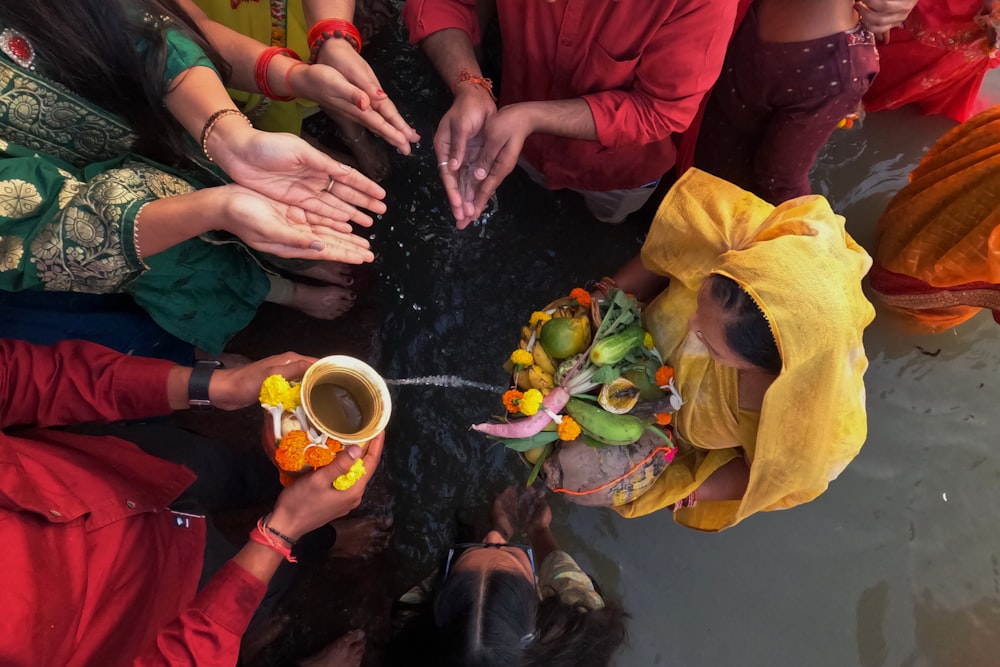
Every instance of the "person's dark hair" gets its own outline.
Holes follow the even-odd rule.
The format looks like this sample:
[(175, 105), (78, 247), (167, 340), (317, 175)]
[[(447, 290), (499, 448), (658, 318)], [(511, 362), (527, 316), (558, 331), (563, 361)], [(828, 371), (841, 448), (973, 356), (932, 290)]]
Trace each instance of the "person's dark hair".
[(627, 636), (625, 621), (628, 617), (621, 605), (606, 600), (603, 609), (589, 610), (582, 606), (565, 604), (555, 594), (543, 598), (538, 610), (535, 636), (528, 649), (524, 667), (606, 667)]
[[(195, 154), (184, 138), (184, 131), (162, 103), (168, 87), (163, 77), (167, 53), (164, 29), (168, 24), (192, 39), (206, 52), (224, 78), (228, 78), (229, 66), (208, 43), (186, 12), (173, 0), (32, 0), (0, 3), (0, 22), (24, 34), (33, 46), (39, 66), (49, 76), (89, 101), (122, 117), (138, 136), (134, 152), (173, 165)], [(137, 40), (143, 40), (149, 47), (141, 56), (137, 49)]]
[(782, 361), (768, 321), (754, 300), (731, 278), (716, 274), (711, 277), (710, 292), (715, 301), (728, 313), (729, 319), (724, 326), (726, 343), (745, 360), (770, 372), (779, 373), (782, 367)]
[(434, 617), (440, 660), (441, 667), (511, 667), (522, 664), (526, 647), (530, 644), (539, 605), (536, 586), (520, 574), (499, 570), (457, 572), (451, 574), (441, 585), (434, 603)]

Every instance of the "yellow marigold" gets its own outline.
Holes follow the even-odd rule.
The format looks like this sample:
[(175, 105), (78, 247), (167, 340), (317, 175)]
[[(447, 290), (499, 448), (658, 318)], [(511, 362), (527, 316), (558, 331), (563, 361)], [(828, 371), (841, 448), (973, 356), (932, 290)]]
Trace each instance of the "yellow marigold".
[(531, 353), (523, 349), (518, 349), (510, 354), (510, 361), (515, 365), (524, 367), (532, 365), (533, 361), (533, 357)]
[(655, 414), (657, 424), (663, 426), (670, 424), (672, 420), (672, 413), (660, 412)]
[(672, 367), (668, 366), (662, 366), (655, 372), (655, 381), (658, 386), (663, 387), (668, 385), (674, 376), (674, 371)]
[(520, 400), (519, 405), (521, 413), (527, 416), (535, 415), (542, 405), (543, 397), (542, 393), (536, 389), (530, 389), (525, 392)]
[(349, 489), (366, 474), (366, 470), (364, 466), (363, 459), (358, 459), (353, 464), (347, 473), (339, 476), (332, 483), (333, 488), (343, 491)]
[(649, 332), (644, 332), (643, 344), (645, 348), (651, 350), (654, 348), (654, 344), (652, 336)]
[(290, 385), (288, 390), (281, 396), (281, 403), (284, 410), (290, 412), (296, 409), (301, 403), (301, 385), (297, 381), (289, 384)]
[(259, 402), (263, 405), (278, 406), (282, 404), (282, 399), (291, 388), (290, 383), (282, 376), (275, 374), (266, 378), (262, 384), (259, 396)]
[(591, 304), (591, 294), (582, 288), (575, 288), (570, 291), (569, 298), (576, 300), (579, 305), (585, 308), (589, 307)]
[(567, 441), (573, 440), (580, 436), (581, 432), (581, 427), (572, 417), (564, 415), (561, 422), (558, 426), (557, 430), (560, 440)]
[(551, 315), (543, 311), (536, 311), (531, 314), (529, 321), (529, 326), (533, 327), (537, 324), (546, 322), (552, 319)]
[(520, 412), (520, 402), (523, 397), (523, 393), (521, 391), (514, 389), (510, 389), (503, 394), (502, 401), (507, 411), (513, 414)]
[(305, 463), (315, 469), (328, 465), (334, 460), (335, 455), (332, 451), (321, 445), (312, 445), (305, 449), (304, 457)]

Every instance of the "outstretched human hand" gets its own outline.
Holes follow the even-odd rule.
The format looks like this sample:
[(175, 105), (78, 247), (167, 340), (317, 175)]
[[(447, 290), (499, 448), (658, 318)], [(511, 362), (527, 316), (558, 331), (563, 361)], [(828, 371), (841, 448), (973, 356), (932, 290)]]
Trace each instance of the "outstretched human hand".
[(299, 380), (311, 364), (317, 360), (313, 357), (308, 357), (291, 352), (272, 356), (232, 369), (226, 368), (217, 370), (212, 374), (209, 389), (209, 398), (216, 407), (227, 410), (236, 410), (257, 403), (263, 381), (271, 375), (278, 374), (289, 380)]
[(292, 134), (259, 131), (248, 126), (240, 118), (228, 117), (219, 122), (219, 129), (211, 135), (209, 151), (214, 161), (237, 183), (279, 202), (301, 209), (311, 214), (339, 221), (349, 221), (365, 226), (371, 226), (373, 218), (357, 209), (364, 208), (375, 213), (384, 213), (386, 208), (382, 200), (386, 192), (374, 182), (350, 167), (334, 160)]
[(308, 212), (301, 207), (289, 205), (265, 196), (254, 190), (234, 183), (216, 188), (225, 198), (222, 228), (237, 236), (250, 247), (282, 257), (316, 260), (329, 260), (355, 264), (373, 261), (374, 257), (367, 239), (354, 234), (349, 222)]
[(901, 26), (916, 4), (918, 0), (860, 0), (855, 3), (855, 8), (865, 25), (873, 32), (877, 34), (887, 33), (893, 28)]
[(515, 168), (526, 139), (534, 130), (531, 120), (521, 105), (514, 104), (503, 108), (487, 118), (482, 133), (482, 146), (474, 160), (470, 160), (471, 174), (475, 184), (472, 211), (464, 225), (459, 224), (460, 229), (481, 215), (487, 203), (500, 184)]
[[(404, 120), (394, 104), (383, 90), (378, 79), (368, 63), (353, 47), (351, 43), (343, 39), (329, 39), (324, 42), (317, 59), (318, 66), (297, 67), (290, 76), (290, 83), (296, 92), (315, 101), (328, 112), (335, 111), (361, 124), (407, 155), (411, 152), (410, 144), (420, 140), (419, 134)], [(300, 75), (302, 82), (297, 82)]]
[(451, 208), (459, 229), (463, 229), (478, 216), (473, 216), (475, 195), (478, 184), (471, 176), (471, 166), (478, 155), (484, 141), (482, 134), (487, 118), (496, 113), (496, 105), (488, 91), (476, 85), (461, 85), (452, 105), (442, 118), (434, 138), (434, 148), (438, 163), (439, 172)]
[(356, 445), (350, 445), (337, 455), (332, 463), (295, 480), (279, 496), (268, 524), (295, 539), (333, 520), (344, 516), (359, 505), (367, 485), (380, 461), (384, 442), (384, 434), (380, 434), (368, 442), (368, 448), (363, 457), (365, 473), (360, 480), (347, 490), (341, 491), (334, 488), (331, 483), (339, 476), (346, 473), (361, 454), (361, 448)]

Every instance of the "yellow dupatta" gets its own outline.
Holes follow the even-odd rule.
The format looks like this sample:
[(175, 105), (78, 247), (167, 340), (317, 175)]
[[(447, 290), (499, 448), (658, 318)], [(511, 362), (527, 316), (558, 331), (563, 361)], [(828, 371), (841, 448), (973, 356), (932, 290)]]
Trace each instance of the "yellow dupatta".
[[(824, 197), (804, 196), (775, 207), (736, 186), (693, 168), (676, 183), (660, 206), (641, 255), (646, 268), (671, 278), (670, 286), (646, 309), (645, 322), (662, 354), (675, 367), (679, 391), (686, 402), (677, 415), (676, 427), (683, 445), (681, 454), (644, 496), (616, 509), (629, 518), (650, 513), (685, 497), (717, 469), (736, 456), (746, 456), (750, 469), (749, 487), (741, 501), (703, 502), (674, 514), (678, 523), (713, 532), (733, 525), (757, 511), (785, 509), (818, 497), (857, 454), (867, 435), (863, 374), (867, 367), (862, 340), (863, 329), (874, 319), (874, 310), (862, 292), (861, 280), (871, 265), (871, 258), (846, 232), (843, 218), (833, 213)], [(770, 323), (784, 368), (765, 394), (754, 439), (752, 426), (756, 415), (740, 412), (732, 382), (735, 371), (715, 364), (698, 338), (688, 335), (687, 322), (696, 309), (698, 289), (712, 273), (731, 277), (754, 299)]]

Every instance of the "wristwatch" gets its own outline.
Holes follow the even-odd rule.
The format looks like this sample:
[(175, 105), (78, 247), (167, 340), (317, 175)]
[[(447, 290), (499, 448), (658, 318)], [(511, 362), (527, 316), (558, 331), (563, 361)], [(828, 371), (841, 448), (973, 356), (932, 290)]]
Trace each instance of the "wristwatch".
[(213, 373), (216, 369), (224, 367), (220, 360), (198, 360), (193, 367), (188, 384), (189, 404), (192, 410), (209, 410), (213, 408), (209, 393), (210, 380)]

